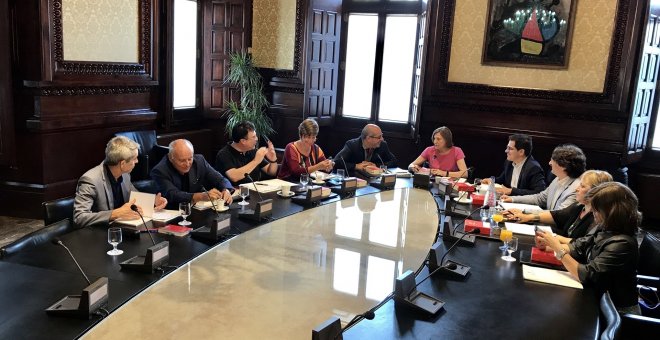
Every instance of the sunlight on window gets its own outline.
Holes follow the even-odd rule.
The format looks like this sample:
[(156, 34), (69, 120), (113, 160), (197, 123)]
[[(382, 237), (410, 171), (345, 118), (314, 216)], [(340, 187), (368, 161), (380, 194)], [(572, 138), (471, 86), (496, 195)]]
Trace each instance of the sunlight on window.
[(371, 107), (373, 86), (375, 55), (378, 20), (377, 15), (371, 15), (351, 14), (349, 17), (347, 40), (343, 106), (343, 115), (352, 117), (367, 118), (371, 117)]
[(407, 122), (409, 116), (416, 42), (417, 16), (388, 16), (386, 22), (384, 51), (383, 56), (383, 65), (379, 113), (380, 120), (386, 121)]
[(360, 253), (355, 252), (338, 248), (336, 248), (334, 255), (333, 286), (335, 290), (357, 296), (358, 292), (360, 275)]
[(186, 0), (175, 0), (174, 17), (174, 22), (173, 91), (173, 104), (174, 108), (182, 108), (195, 107), (196, 103), (197, 55), (197, 40), (196, 36), (197, 20), (197, 2)]
[(365, 296), (369, 299), (379, 301), (385, 298), (391, 292), (394, 290), (395, 272), (395, 263), (394, 261), (372, 256), (368, 256), (368, 261), (366, 291)]

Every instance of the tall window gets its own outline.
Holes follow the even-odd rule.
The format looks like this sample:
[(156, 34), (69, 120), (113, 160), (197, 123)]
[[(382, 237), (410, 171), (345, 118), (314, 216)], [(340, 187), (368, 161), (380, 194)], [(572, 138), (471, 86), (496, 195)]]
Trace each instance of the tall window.
[(415, 69), (419, 23), (421, 8), (421, 1), (415, 0), (348, 0), (343, 3), (346, 29), (344, 44), (343, 75), (340, 110), (342, 116), (348, 118), (361, 118), (380, 122), (407, 123), (411, 122), (412, 94)]
[(174, 37), (173, 60), (173, 109), (193, 108), (197, 106), (197, 31), (197, 1), (193, 0), (174, 0)]

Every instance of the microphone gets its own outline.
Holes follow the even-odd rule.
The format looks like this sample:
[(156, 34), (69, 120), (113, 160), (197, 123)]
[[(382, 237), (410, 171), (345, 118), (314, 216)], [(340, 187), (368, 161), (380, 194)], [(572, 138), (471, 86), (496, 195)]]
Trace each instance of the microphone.
[(483, 206), (481, 206), (476, 208), (470, 212), (468, 216), (463, 219), (460, 223), (455, 226), (451, 233), (453, 235), (460, 226), (463, 225), (470, 216), (477, 211), (483, 209), (487, 209), (491, 208), (487, 205)]
[[(425, 277), (419, 282), (415, 284), (415, 285), (411, 291), (413, 291), (423, 282), (440, 270), (444, 270), (456, 277), (462, 278), (466, 277), (469, 271), (470, 267), (453, 261), (443, 265), (443, 261), (453, 248), (461, 242), (465, 236), (472, 234), (478, 233), (480, 229), (475, 229), (465, 233), (459, 238), (450, 246), (442, 257), (437, 263), (438, 267), (433, 270)], [(431, 253), (435, 254), (435, 249), (437, 249), (437, 243), (432, 249)], [(431, 260), (429, 260), (429, 267), (431, 267)]]
[(138, 208), (137, 205), (133, 204), (130, 207), (131, 209), (139, 215), (143, 223), (144, 228), (146, 232), (149, 236), (154, 246), (156, 243), (148, 229), (148, 228), (142, 214), (140, 213)]
[(91, 282), (85, 273), (68, 247), (66, 247), (62, 241), (58, 238), (54, 238), (51, 242), (55, 245), (59, 245), (66, 249), (72, 259), (81, 273), (88, 284), (89, 285), (91, 285)]
[(375, 313), (371, 309), (361, 314), (357, 314), (354, 318), (349, 321), (333, 339), (341, 339), (343, 338), (342, 334), (351, 327), (355, 325), (358, 322), (364, 319), (371, 320), (375, 319)]
[(339, 155), (340, 159), (341, 159), (344, 166), (344, 168), (346, 171), (346, 176), (349, 176), (348, 171), (349, 171), (345, 161), (342, 155)]
[(92, 283), (84, 272), (72, 253), (58, 237), (50, 241), (55, 245), (59, 245), (65, 248), (88, 284), (88, 286), (83, 289), (79, 295), (67, 295), (44, 310), (49, 315), (56, 316), (80, 318), (81, 319), (90, 319), (93, 314), (100, 310), (104, 312), (106, 317), (109, 313), (102, 307), (106, 305), (108, 300), (108, 281), (107, 277), (101, 277)]
[(135, 204), (132, 204), (130, 208), (137, 213), (141, 217), (145, 230), (149, 236), (154, 246), (148, 247), (145, 256), (135, 256), (127, 260), (120, 263), (120, 267), (123, 269), (134, 270), (143, 272), (152, 273), (163, 265), (166, 265), (169, 259), (169, 241), (164, 241), (157, 244), (148, 229), (144, 219), (138, 208)]
[[(459, 181), (452, 181), (452, 182), (448, 190), (445, 191), (445, 195), (449, 195), (450, 199), (453, 199), (453, 197), (451, 197), (451, 193), (453, 192), (454, 188), (458, 182)], [(468, 167), (460, 173), (459, 174), (458, 178), (462, 178), (463, 175), (467, 172), (473, 170), (473, 167)]]
[(230, 216), (223, 218), (221, 217), (219, 212), (210, 195), (206, 188), (202, 186), (202, 190), (206, 193), (217, 216), (211, 221), (211, 227), (206, 226), (200, 227), (191, 231), (191, 235), (194, 239), (199, 240), (205, 243), (213, 245), (224, 235), (230, 230)]
[[(386, 166), (386, 165), (382, 158), (381, 157), (377, 152), (376, 155), (379, 159), (381, 163), (381, 165)], [(385, 173), (389, 173), (389, 169), (388, 171), (386, 168)]]
[(251, 177), (249, 173), (245, 173), (244, 176), (250, 180), (254, 187), (259, 197), (260, 201), (263, 201), (263, 199), (260, 192), (259, 191), (254, 180)]
[[(443, 226), (442, 237), (443, 241), (455, 241), (460, 237), (457, 234), (457, 229), (464, 224), (469, 217), (478, 210), (483, 207), (478, 207), (468, 213), (466, 217), (452, 229), (450, 231), (449, 223), (445, 219)], [(463, 244), (466, 245), (473, 246), (475, 241), (475, 237), (471, 237), (464, 239), (461, 237)], [(449, 219), (451, 217), (448, 215)]]

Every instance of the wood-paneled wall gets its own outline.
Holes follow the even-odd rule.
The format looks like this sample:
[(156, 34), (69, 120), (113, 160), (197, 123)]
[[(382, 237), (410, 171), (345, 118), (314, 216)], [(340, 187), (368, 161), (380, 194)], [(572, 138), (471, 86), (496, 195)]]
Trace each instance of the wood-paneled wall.
[[(114, 132), (124, 130), (157, 129), (161, 145), (180, 137), (190, 137), (199, 152), (211, 159), (226, 141), (223, 120), (219, 119), (217, 110), (208, 110), (190, 122), (176, 124), (165, 105), (167, 82), (171, 81), (163, 70), (167, 54), (162, 44), (164, 28), (159, 14), (163, 2), (158, 0), (140, 0), (144, 20), (148, 19), (152, 39), (142, 40), (143, 61), (125, 70), (114, 66), (67, 63), (59, 57), (53, 6), (61, 0), (10, 0), (6, 11), (10, 26), (7, 43), (11, 52), (11, 64), (0, 66), (12, 69), (14, 134), (17, 153), (12, 165), (0, 167), (0, 213), (40, 218), (40, 202), (73, 194), (77, 177), (103, 159), (103, 146)], [(534, 137), (535, 157), (545, 165), (556, 144), (571, 142), (583, 148), (587, 154), (589, 167), (623, 170), (634, 158), (629, 157), (627, 135), (633, 102), (645, 9), (648, 1), (620, 0), (617, 12), (617, 32), (614, 37), (605, 88), (602, 94), (505, 88), (447, 82), (453, 10), (456, 0), (431, 0), (429, 4), (427, 52), (419, 138), (414, 139), (404, 134), (385, 133), (388, 143), (404, 168), (429, 144), (431, 131), (442, 124), (453, 130), (455, 143), (466, 152), (468, 164), (477, 166), (477, 177), (500, 173), (508, 134), (524, 131)], [(326, 5), (332, 13), (341, 11), (339, 0), (297, 0), (295, 70), (262, 70), (272, 104), (270, 111), (278, 134), (273, 139), (278, 148), (297, 138), (297, 126), (304, 117), (311, 115), (321, 119), (321, 132), (318, 142), (328, 154), (334, 155), (347, 139), (358, 136), (360, 127), (336, 124), (333, 106), (316, 105), (314, 111), (309, 105), (323, 101), (308, 101), (318, 94), (310, 81), (314, 39), (323, 39), (312, 27), (314, 15), (322, 12), (320, 5)], [(202, 0), (202, 6), (226, 4), (249, 11), (251, 4), (249, 0)], [(245, 26), (249, 33), (251, 15), (244, 12)], [(203, 43), (208, 51), (215, 40), (206, 38)], [(203, 97), (210, 103), (213, 97)]]

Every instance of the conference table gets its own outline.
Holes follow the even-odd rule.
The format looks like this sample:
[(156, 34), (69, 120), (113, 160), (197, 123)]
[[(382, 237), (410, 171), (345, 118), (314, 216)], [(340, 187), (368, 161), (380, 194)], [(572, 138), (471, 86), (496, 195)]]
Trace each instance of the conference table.
[[(118, 263), (142, 252), (152, 242), (144, 235), (134, 240), (126, 240), (118, 247), (126, 252), (114, 259), (104, 253), (110, 248), (105, 241), (105, 228), (86, 228), (63, 236), (61, 240), (71, 248), (92, 281), (101, 276), (109, 277), (109, 317), (80, 320), (49, 317), (42, 310), (63, 295), (77, 293), (86, 285), (74, 264), (61, 248), (43, 245), (0, 261), (0, 274), (11, 279), (0, 281), (2, 292), (21, 290), (20, 294), (0, 297), (4, 311), (0, 319), (0, 338), (104, 338), (237, 338), (310, 339), (312, 329), (330, 317), (337, 316), (345, 324), (356, 315), (378, 306), (394, 289), (394, 279), (405, 271), (422, 269), (417, 280), (429, 273), (424, 265), (430, 246), (435, 242), (444, 204), (442, 192), (436, 185), (429, 190), (412, 188), (410, 179), (398, 179), (395, 190), (383, 191), (370, 187), (359, 189), (357, 197), (329, 199), (317, 207), (304, 207), (269, 193), (263, 198), (273, 198), (273, 219), (265, 224), (237, 219), (238, 206), (230, 208), (232, 231), (241, 234), (211, 246), (188, 237), (153, 234), (157, 241), (170, 240), (170, 269), (150, 274), (120, 271)], [(473, 267), (466, 280), (458, 280), (434, 276), (422, 283), (417, 289), (445, 301), (444, 309), (436, 316), (421, 314), (388, 300), (375, 311), (375, 320), (362, 320), (343, 334), (346, 339), (383, 338), (490, 338), (494, 336), (513, 338), (594, 338), (598, 333), (598, 302), (593, 292), (524, 281), (520, 263), (500, 260), (500, 243), (479, 238), (474, 247), (455, 247), (447, 257)], [(208, 222), (214, 214), (207, 212), (194, 212), (191, 218), (197, 227)], [(531, 248), (532, 240), (522, 238), (520, 249)], [(444, 252), (450, 243), (440, 246)]]

